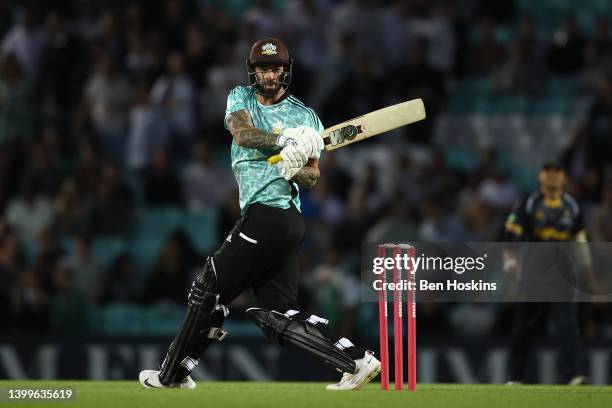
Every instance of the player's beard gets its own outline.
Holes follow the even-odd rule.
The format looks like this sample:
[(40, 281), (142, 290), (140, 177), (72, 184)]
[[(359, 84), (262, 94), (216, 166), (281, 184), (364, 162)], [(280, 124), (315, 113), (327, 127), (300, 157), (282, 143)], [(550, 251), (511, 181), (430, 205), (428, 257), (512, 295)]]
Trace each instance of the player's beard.
[(259, 86), (260, 88), (263, 92), (265, 96), (271, 97), (275, 96), (280, 92), (282, 87), (281, 83), (277, 80), (272, 80), (274, 81), (261, 81)]

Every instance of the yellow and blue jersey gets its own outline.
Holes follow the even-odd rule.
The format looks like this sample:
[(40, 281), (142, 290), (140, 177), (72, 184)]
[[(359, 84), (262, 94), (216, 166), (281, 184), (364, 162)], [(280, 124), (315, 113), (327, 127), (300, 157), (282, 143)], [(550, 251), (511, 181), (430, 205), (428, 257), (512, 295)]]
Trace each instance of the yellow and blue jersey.
[(510, 241), (537, 242), (564, 242), (576, 240), (576, 235), (585, 229), (583, 214), (576, 200), (567, 193), (563, 193), (559, 199), (547, 199), (540, 191), (531, 194), (525, 199), (518, 203), (506, 220), (505, 229), (505, 240)]
[[(241, 211), (243, 214), (247, 206), (256, 202), (279, 208), (290, 208), (291, 202), (300, 210), (299, 191), (297, 184), (291, 181), (287, 182), (281, 175), (277, 166), (272, 166), (267, 163), (268, 158), (280, 152), (280, 148), (248, 148), (240, 146), (232, 140), (231, 151), (231, 164), (239, 189)], [(250, 113), (254, 126), (262, 131), (280, 134), (283, 129), (300, 126), (310, 126), (322, 133), (323, 125), (314, 111), (292, 95), (288, 95), (274, 105), (263, 105), (257, 101), (255, 90), (251, 87), (239, 86), (231, 91), (228, 97), (225, 118), (231, 113), (241, 110), (246, 110)]]

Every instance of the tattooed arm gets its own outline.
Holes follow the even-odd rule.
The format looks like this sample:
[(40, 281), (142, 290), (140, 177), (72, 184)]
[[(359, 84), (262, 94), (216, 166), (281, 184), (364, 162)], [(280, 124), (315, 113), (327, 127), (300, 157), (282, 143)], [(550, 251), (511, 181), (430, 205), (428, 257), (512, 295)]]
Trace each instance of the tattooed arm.
[(279, 135), (262, 131), (254, 126), (248, 111), (243, 109), (229, 114), (226, 120), (227, 125), (236, 143), (241, 146), (251, 148), (268, 147), (277, 146), (277, 143)]
[(305, 188), (309, 189), (313, 189), (320, 176), (320, 171), (318, 165), (318, 159), (309, 159), (305, 166), (301, 168), (292, 180), (297, 182), (301, 186)]

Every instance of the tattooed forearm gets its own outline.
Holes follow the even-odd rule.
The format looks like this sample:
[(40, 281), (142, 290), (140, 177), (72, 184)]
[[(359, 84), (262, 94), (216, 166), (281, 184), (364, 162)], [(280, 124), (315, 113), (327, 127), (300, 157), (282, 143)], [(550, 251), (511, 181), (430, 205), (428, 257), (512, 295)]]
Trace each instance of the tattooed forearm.
[(294, 176), (292, 180), (296, 181), (300, 186), (310, 189), (314, 187), (320, 175), (319, 169), (315, 167), (310, 167), (306, 166), (299, 170), (299, 172)]
[(250, 129), (245, 129), (239, 132), (234, 136), (237, 144), (241, 146), (246, 147), (254, 148), (276, 146), (276, 143), (278, 136), (277, 134), (265, 132), (260, 130), (256, 128)]
[(249, 112), (245, 110), (241, 110), (232, 113), (228, 116), (226, 121), (229, 129), (237, 144), (244, 147), (254, 148), (276, 146), (278, 135), (274, 133), (265, 132), (254, 127)]

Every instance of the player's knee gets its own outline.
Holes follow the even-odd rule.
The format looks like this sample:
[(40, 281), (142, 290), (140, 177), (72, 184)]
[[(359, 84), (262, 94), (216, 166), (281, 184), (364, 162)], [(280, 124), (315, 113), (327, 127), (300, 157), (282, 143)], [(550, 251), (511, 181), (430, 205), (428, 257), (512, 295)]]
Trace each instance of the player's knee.
[(189, 292), (188, 299), (188, 306), (204, 312), (212, 313), (216, 311), (221, 311), (225, 317), (228, 313), (227, 307), (219, 303), (220, 298), (217, 275), (213, 258), (209, 257), (206, 262), (203, 269), (196, 277)]
[(269, 340), (276, 343), (280, 343), (280, 335), (286, 330), (287, 326), (291, 323), (291, 319), (286, 315), (275, 311), (271, 311), (259, 308), (250, 308), (246, 310), (247, 315), (255, 322)]

